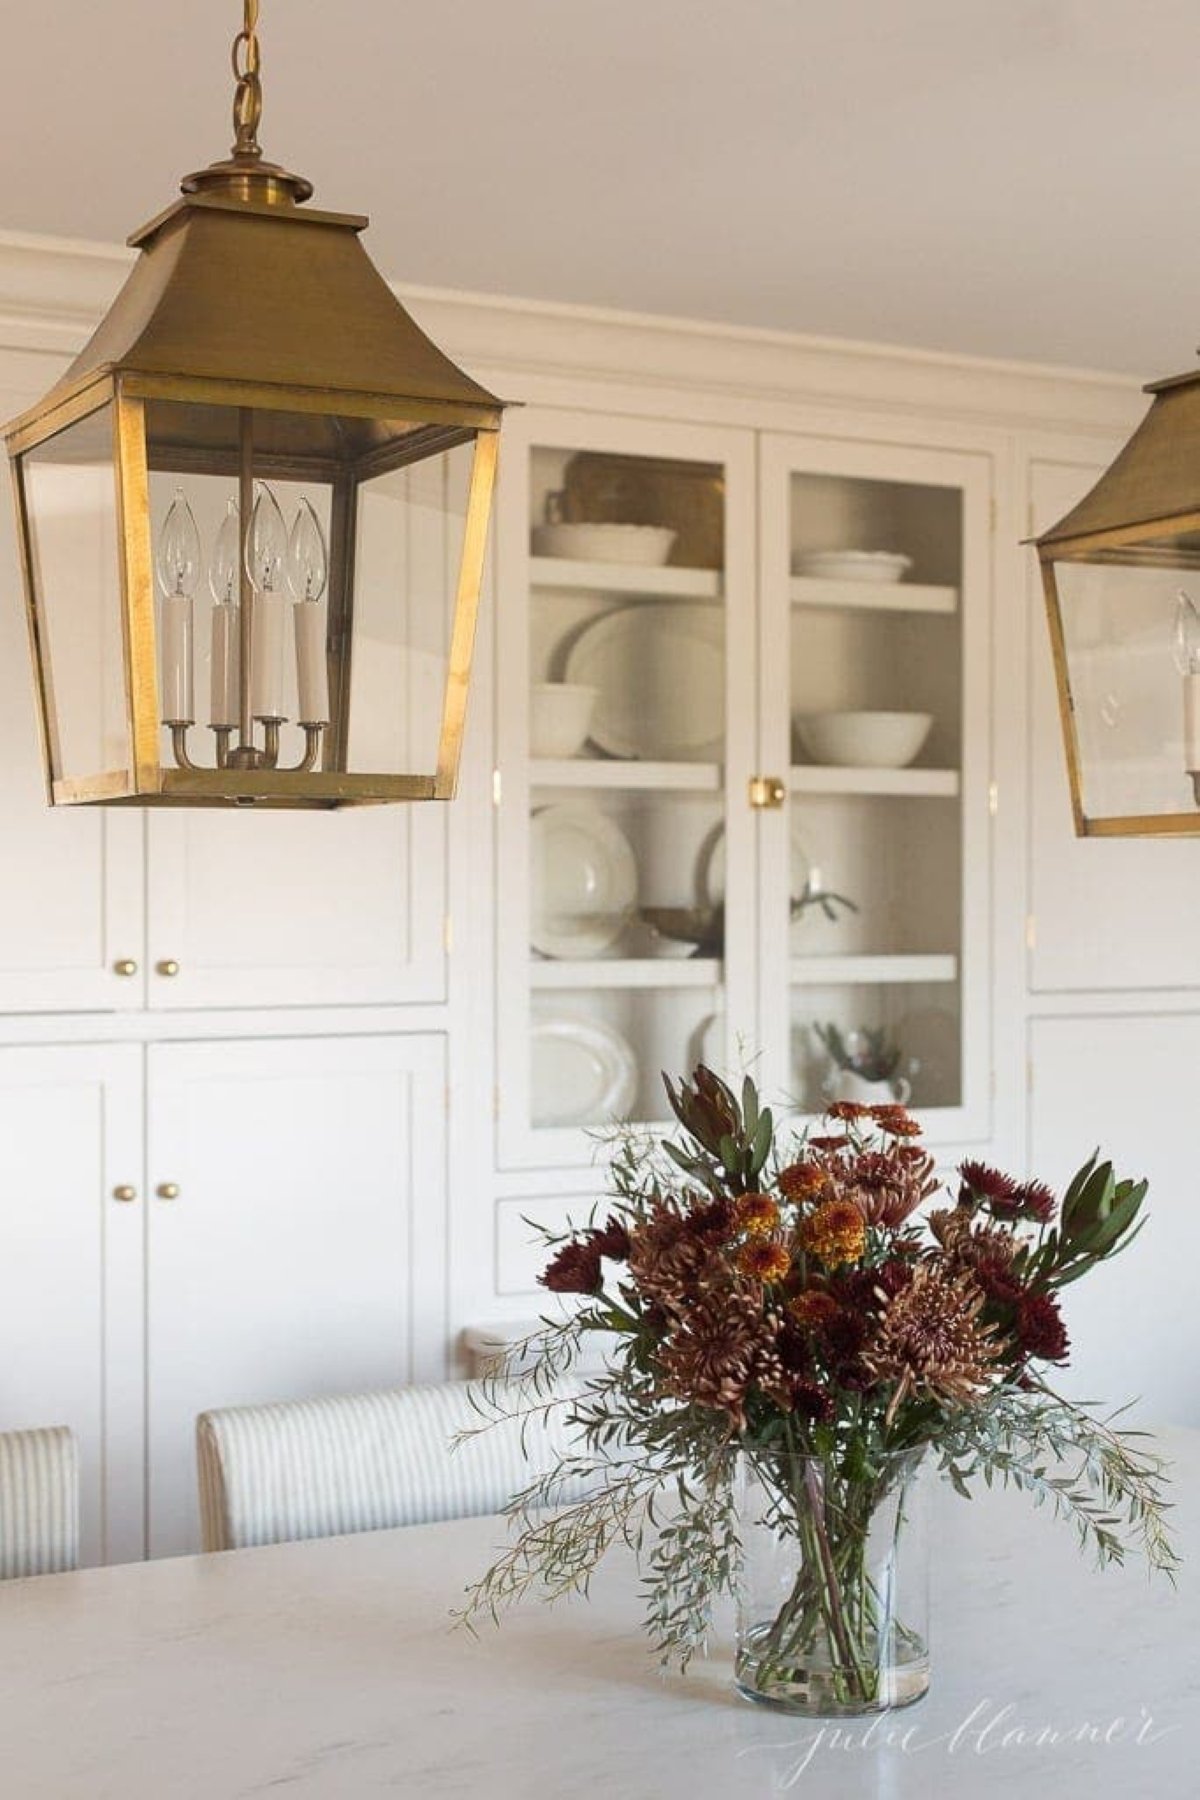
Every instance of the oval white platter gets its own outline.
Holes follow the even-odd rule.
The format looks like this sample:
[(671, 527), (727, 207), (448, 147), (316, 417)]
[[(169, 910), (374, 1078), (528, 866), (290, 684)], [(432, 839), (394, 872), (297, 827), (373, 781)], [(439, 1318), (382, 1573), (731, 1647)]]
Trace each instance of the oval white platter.
[(724, 627), (722, 613), (713, 607), (650, 603), (619, 608), (595, 620), (580, 632), (566, 657), (565, 680), (597, 688), (598, 694), (589, 732), (592, 742), (614, 757), (653, 761), (719, 761), (724, 739)]
[(553, 958), (585, 958), (604, 955), (622, 935), (636, 903), (638, 883), (635, 855), (622, 830), (599, 809), (580, 803), (547, 806), (536, 811), (531, 818), (531, 901), (530, 938), (533, 949)]
[(531, 1031), (531, 1111), (534, 1128), (598, 1125), (626, 1115), (635, 1098), (639, 1070), (632, 1048), (619, 1032), (600, 1021), (564, 1015), (535, 1018)]

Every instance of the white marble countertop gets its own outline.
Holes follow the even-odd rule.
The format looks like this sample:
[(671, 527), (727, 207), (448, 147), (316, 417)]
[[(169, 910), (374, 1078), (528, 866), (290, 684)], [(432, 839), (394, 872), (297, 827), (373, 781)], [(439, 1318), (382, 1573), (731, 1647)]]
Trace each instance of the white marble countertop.
[[(808, 1792), (827, 1800), (1053, 1795), (1055, 1800), (1188, 1800), (1200, 1787), (1200, 1602), (1190, 1559), (1175, 1590), (1137, 1564), (1098, 1575), (1080, 1556), (1071, 1529), (1035, 1511), (1021, 1496), (986, 1493), (965, 1504), (943, 1487), (936, 1494), (932, 1693), (918, 1706), (875, 1722), (807, 1722), (756, 1709), (732, 1693), (728, 1656), (719, 1652), (687, 1677), (661, 1676), (644, 1646), (633, 1570), (616, 1562), (598, 1574), (590, 1602), (527, 1607), (477, 1640), (447, 1625), (447, 1611), (486, 1563), (503, 1525), (481, 1520), (11, 1582), (0, 1587), (0, 1792), (6, 1800), (352, 1800), (373, 1795), (496, 1800), (731, 1800)], [(1163, 1442), (1176, 1461), (1177, 1535), (1185, 1557), (1200, 1552), (1200, 1433), (1171, 1433)]]

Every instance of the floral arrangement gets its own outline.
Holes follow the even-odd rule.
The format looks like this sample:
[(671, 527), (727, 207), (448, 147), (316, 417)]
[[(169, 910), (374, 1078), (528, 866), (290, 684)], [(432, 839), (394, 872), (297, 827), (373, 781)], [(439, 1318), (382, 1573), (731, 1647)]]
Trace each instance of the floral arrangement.
[[(684, 1663), (706, 1642), (715, 1596), (734, 1587), (742, 1551), (736, 1500), (740, 1468), (748, 1464), (771, 1497), (775, 1525), (808, 1540), (807, 1566), (760, 1647), (762, 1665), (786, 1660), (787, 1632), (826, 1630), (856, 1698), (869, 1700), (879, 1597), (863, 1573), (866, 1530), (900, 1459), (927, 1454), (964, 1496), (976, 1479), (1015, 1485), (1071, 1521), (1101, 1564), (1123, 1560), (1128, 1538), (1168, 1574), (1175, 1560), (1164, 1525), (1164, 1467), (1139, 1436), (1054, 1393), (1048, 1373), (1069, 1357), (1061, 1290), (1132, 1241), (1146, 1190), (1091, 1157), (1061, 1196), (972, 1160), (960, 1165), (956, 1192), (941, 1192), (917, 1122), (901, 1105), (833, 1104), (818, 1130), (784, 1143), (750, 1079), (737, 1094), (706, 1067), (666, 1090), (684, 1137), (671, 1143), (624, 1131), (615, 1142), (612, 1210), (551, 1245), (544, 1286), (575, 1301), (515, 1354), (535, 1369), (522, 1404), (529, 1414), (562, 1406), (577, 1436), (578, 1452), (512, 1500), (514, 1542), (469, 1594), (467, 1620), (528, 1594), (583, 1590), (608, 1547), (623, 1541), (637, 1552), (648, 1600), (648, 1627), (663, 1657)], [(795, 1469), (817, 1458), (838, 1492), (839, 1539), (797, 1501)], [(612, 1347), (605, 1372), (564, 1388), (585, 1340), (599, 1331)], [(508, 1417), (513, 1385), (497, 1383), (488, 1405)], [(588, 1476), (587, 1498), (555, 1507), (556, 1496)]]

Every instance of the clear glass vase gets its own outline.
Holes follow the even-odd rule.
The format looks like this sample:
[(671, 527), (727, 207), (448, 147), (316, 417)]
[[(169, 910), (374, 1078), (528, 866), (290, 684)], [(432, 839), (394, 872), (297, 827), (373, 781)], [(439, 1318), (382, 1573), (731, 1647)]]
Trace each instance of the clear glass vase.
[(739, 1483), (740, 1530), (743, 1554), (738, 1594), (735, 1681), (740, 1693), (756, 1702), (792, 1712), (828, 1716), (856, 1715), (905, 1706), (921, 1698), (928, 1689), (928, 1481), (920, 1477), (921, 1450), (887, 1454), (868, 1467), (855, 1467), (854, 1457), (833, 1460), (754, 1449), (743, 1453)]

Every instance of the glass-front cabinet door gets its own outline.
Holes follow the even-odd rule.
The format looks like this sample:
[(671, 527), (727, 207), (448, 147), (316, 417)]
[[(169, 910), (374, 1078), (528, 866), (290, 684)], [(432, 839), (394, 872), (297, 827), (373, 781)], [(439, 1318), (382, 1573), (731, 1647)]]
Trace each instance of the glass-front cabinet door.
[(756, 995), (755, 816), (747, 800), (755, 753), (755, 441), (752, 433), (530, 408), (507, 425), (497, 523), (498, 965), (496, 1068), (500, 1167), (571, 1166), (592, 1160), (595, 1134), (615, 1119), (653, 1124), (669, 1117), (660, 1073), (681, 1074), (700, 1059), (726, 1068), (753, 1054)]
[(785, 802), (758, 816), (760, 887), (759, 1033), (766, 1074), (810, 1114), (834, 1098), (876, 1102), (910, 1100), (933, 1138), (956, 1143), (986, 1131), (990, 1101), (988, 1067), (989, 728), (990, 460), (984, 456), (876, 442), (765, 435), (760, 457), (760, 768), (780, 777)]

